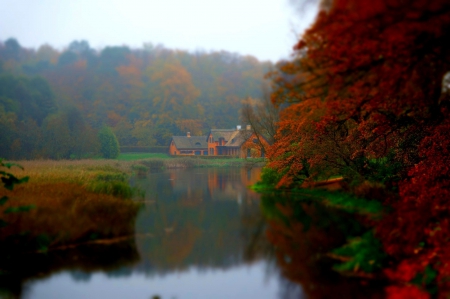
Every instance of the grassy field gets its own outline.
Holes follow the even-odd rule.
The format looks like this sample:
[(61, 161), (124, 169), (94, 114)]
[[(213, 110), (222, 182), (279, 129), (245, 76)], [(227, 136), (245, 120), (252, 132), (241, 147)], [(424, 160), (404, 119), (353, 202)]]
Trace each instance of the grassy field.
[[(0, 187), (0, 198), (6, 195), (9, 199), (5, 204), (0, 206), (0, 219), (6, 222), (6, 226), (0, 229), (0, 251), (16, 250), (29, 251), (43, 251), (105, 238), (114, 238), (133, 234), (135, 218), (139, 209), (140, 205), (130, 199), (137, 194), (128, 184), (128, 178), (132, 170), (132, 163), (109, 160), (49, 161), (18, 161), (24, 170), (14, 167), (8, 171), (19, 177), (29, 176), (29, 182), (18, 185), (11, 191)], [(23, 212), (15, 212), (25, 206), (31, 206), (31, 210)]]
[(117, 159), (117, 160), (122, 161), (133, 161), (145, 159), (151, 159), (155, 158), (160, 159), (167, 159), (171, 158), (169, 155), (160, 153), (121, 153)]

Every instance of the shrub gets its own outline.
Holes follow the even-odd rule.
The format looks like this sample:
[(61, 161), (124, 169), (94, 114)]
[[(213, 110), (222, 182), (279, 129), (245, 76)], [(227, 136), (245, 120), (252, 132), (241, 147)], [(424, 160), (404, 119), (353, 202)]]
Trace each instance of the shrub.
[(120, 152), (119, 144), (117, 139), (112, 130), (108, 127), (104, 126), (99, 132), (98, 137), (99, 137), (100, 145), (100, 151), (103, 157), (109, 159), (114, 159), (118, 157)]

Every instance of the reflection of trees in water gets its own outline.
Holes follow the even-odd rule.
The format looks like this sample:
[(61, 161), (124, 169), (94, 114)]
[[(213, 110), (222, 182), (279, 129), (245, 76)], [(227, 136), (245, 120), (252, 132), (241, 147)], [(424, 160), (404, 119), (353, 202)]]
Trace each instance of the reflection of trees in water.
[[(260, 248), (261, 239), (265, 235), (260, 227), (254, 227), (255, 224), (263, 224), (260, 217), (258, 207), (256, 203), (251, 207), (241, 208), (236, 202), (228, 201), (220, 201), (216, 202), (207, 202), (194, 208), (189, 209), (179, 203), (165, 204), (165, 212), (172, 214), (165, 217), (152, 217), (153, 221), (146, 221), (152, 229), (152, 237), (136, 239), (142, 259), (139, 268), (147, 273), (152, 272), (162, 273), (186, 269), (193, 266), (199, 269), (216, 268), (224, 269), (239, 265), (246, 261), (250, 262), (262, 258), (257, 252)], [(171, 231), (167, 231), (162, 218), (171, 219), (166, 223), (170, 223)], [(249, 210), (258, 211), (257, 216), (246, 212), (241, 214), (242, 210)], [(253, 242), (250, 254), (248, 248), (249, 242)], [(259, 217), (254, 219), (249, 217)]]
[(85, 272), (77, 270), (73, 271), (70, 274), (73, 279), (78, 282), (89, 282), (92, 274), (89, 272)]
[(7, 259), (2, 259), (0, 262), (1, 275), (0, 276), (0, 298), (2, 298), (2, 291), (6, 298), (22, 298), (26, 293), (24, 286), (29, 280), (45, 278), (62, 271), (70, 271), (72, 276), (76, 281), (83, 282), (89, 282), (91, 275), (90, 273), (99, 271), (106, 272), (112, 276), (116, 276), (131, 275), (130, 271), (123, 272), (124, 269), (130, 269), (130, 266), (138, 262), (139, 258), (135, 245), (134, 239), (108, 245), (86, 245), (71, 249), (54, 251), (49, 252), (45, 254), (23, 254), (19, 256), (11, 256)]
[(243, 257), (246, 262), (251, 262), (256, 261), (262, 259), (270, 260), (274, 257), (274, 253), (273, 246), (268, 242), (265, 234), (267, 225), (266, 221), (264, 217), (258, 208), (257, 210), (253, 209), (243, 209), (241, 214), (241, 218), (242, 224), (245, 229), (242, 230), (242, 239), (245, 240), (244, 254)]
[[(267, 237), (276, 249), (276, 260), (282, 275), (291, 281), (300, 284), (307, 298), (334, 298), (338, 293), (340, 298), (385, 298), (380, 286), (381, 282), (369, 281), (354, 277), (344, 277), (333, 271), (332, 266), (336, 262), (327, 256), (331, 250), (344, 244), (347, 237), (357, 234), (363, 227), (349, 214), (323, 206), (316, 202), (300, 200), (288, 200), (279, 194), (275, 196), (267, 195), (262, 195), (262, 203), (265, 213), (271, 217), (268, 221)], [(282, 293), (282, 298), (292, 298), (290, 292), (292, 288), (288, 283)], [(303, 298), (297, 297), (298, 290), (293, 289), (293, 298)]]
[(226, 269), (243, 263), (256, 261), (266, 257), (269, 250), (264, 235), (265, 223), (261, 215), (259, 207), (259, 195), (249, 190), (246, 185), (255, 181), (259, 178), (259, 169), (248, 170), (244, 168), (238, 169), (197, 169), (170, 171), (153, 176), (149, 176), (147, 180), (143, 180), (137, 183), (146, 187), (153, 192), (148, 194), (158, 194), (158, 201), (153, 205), (149, 205), (139, 216), (136, 229), (141, 233), (151, 233), (152, 237), (144, 238), (137, 238), (138, 247), (143, 260), (137, 268), (147, 274), (160, 275), (177, 270), (184, 270), (194, 266), (200, 271), (212, 268)]
[[(174, 271), (183, 271), (194, 267), (200, 272), (212, 269), (228, 269), (233, 267), (266, 259), (274, 255), (265, 237), (266, 224), (261, 215), (259, 207), (259, 195), (247, 189), (246, 185), (257, 178), (259, 172), (242, 169), (215, 169), (201, 170), (195, 169), (187, 171), (162, 172), (156, 175), (149, 175), (146, 180), (136, 179), (133, 183), (146, 189), (146, 200), (155, 202), (146, 205), (142, 210), (136, 222), (136, 239), (107, 246), (99, 245), (52, 252), (46, 255), (32, 255), (0, 265), (0, 269), (11, 269), (8, 275), (0, 278), (0, 288), (6, 288), (9, 295), (22, 297), (24, 283), (34, 278), (44, 278), (61, 271), (69, 271), (74, 280), (81, 282), (88, 282), (93, 272), (103, 271), (110, 277), (128, 277), (134, 272), (142, 272), (149, 276), (163, 276)], [(271, 264), (267, 269), (268, 276), (275, 272)]]

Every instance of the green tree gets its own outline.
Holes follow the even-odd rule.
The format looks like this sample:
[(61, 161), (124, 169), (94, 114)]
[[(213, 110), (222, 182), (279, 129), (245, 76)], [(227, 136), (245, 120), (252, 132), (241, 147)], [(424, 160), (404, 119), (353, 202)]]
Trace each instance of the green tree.
[(120, 152), (118, 140), (113, 132), (109, 127), (105, 126), (99, 131), (100, 151), (101, 153), (104, 158), (112, 159), (117, 158)]

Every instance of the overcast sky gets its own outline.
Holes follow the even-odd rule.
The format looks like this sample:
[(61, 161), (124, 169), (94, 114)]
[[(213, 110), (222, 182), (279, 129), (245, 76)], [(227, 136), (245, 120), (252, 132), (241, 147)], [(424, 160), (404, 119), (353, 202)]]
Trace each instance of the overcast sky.
[(23, 47), (36, 48), (46, 43), (60, 49), (66, 47), (71, 41), (84, 39), (88, 41), (93, 48), (99, 49), (106, 46), (117, 45), (127, 45), (133, 48), (142, 47), (144, 43), (162, 44), (168, 48), (193, 51), (198, 50), (223, 50), (254, 56), (261, 60), (277, 60), (288, 57), (295, 41), (295, 33), (301, 33), (311, 22), (315, 13), (311, 10), (300, 14), (285, 0), (230, 0), (226, 1), (206, 0), (0, 0), (0, 40), (4, 41), (10, 37), (15, 37)]

